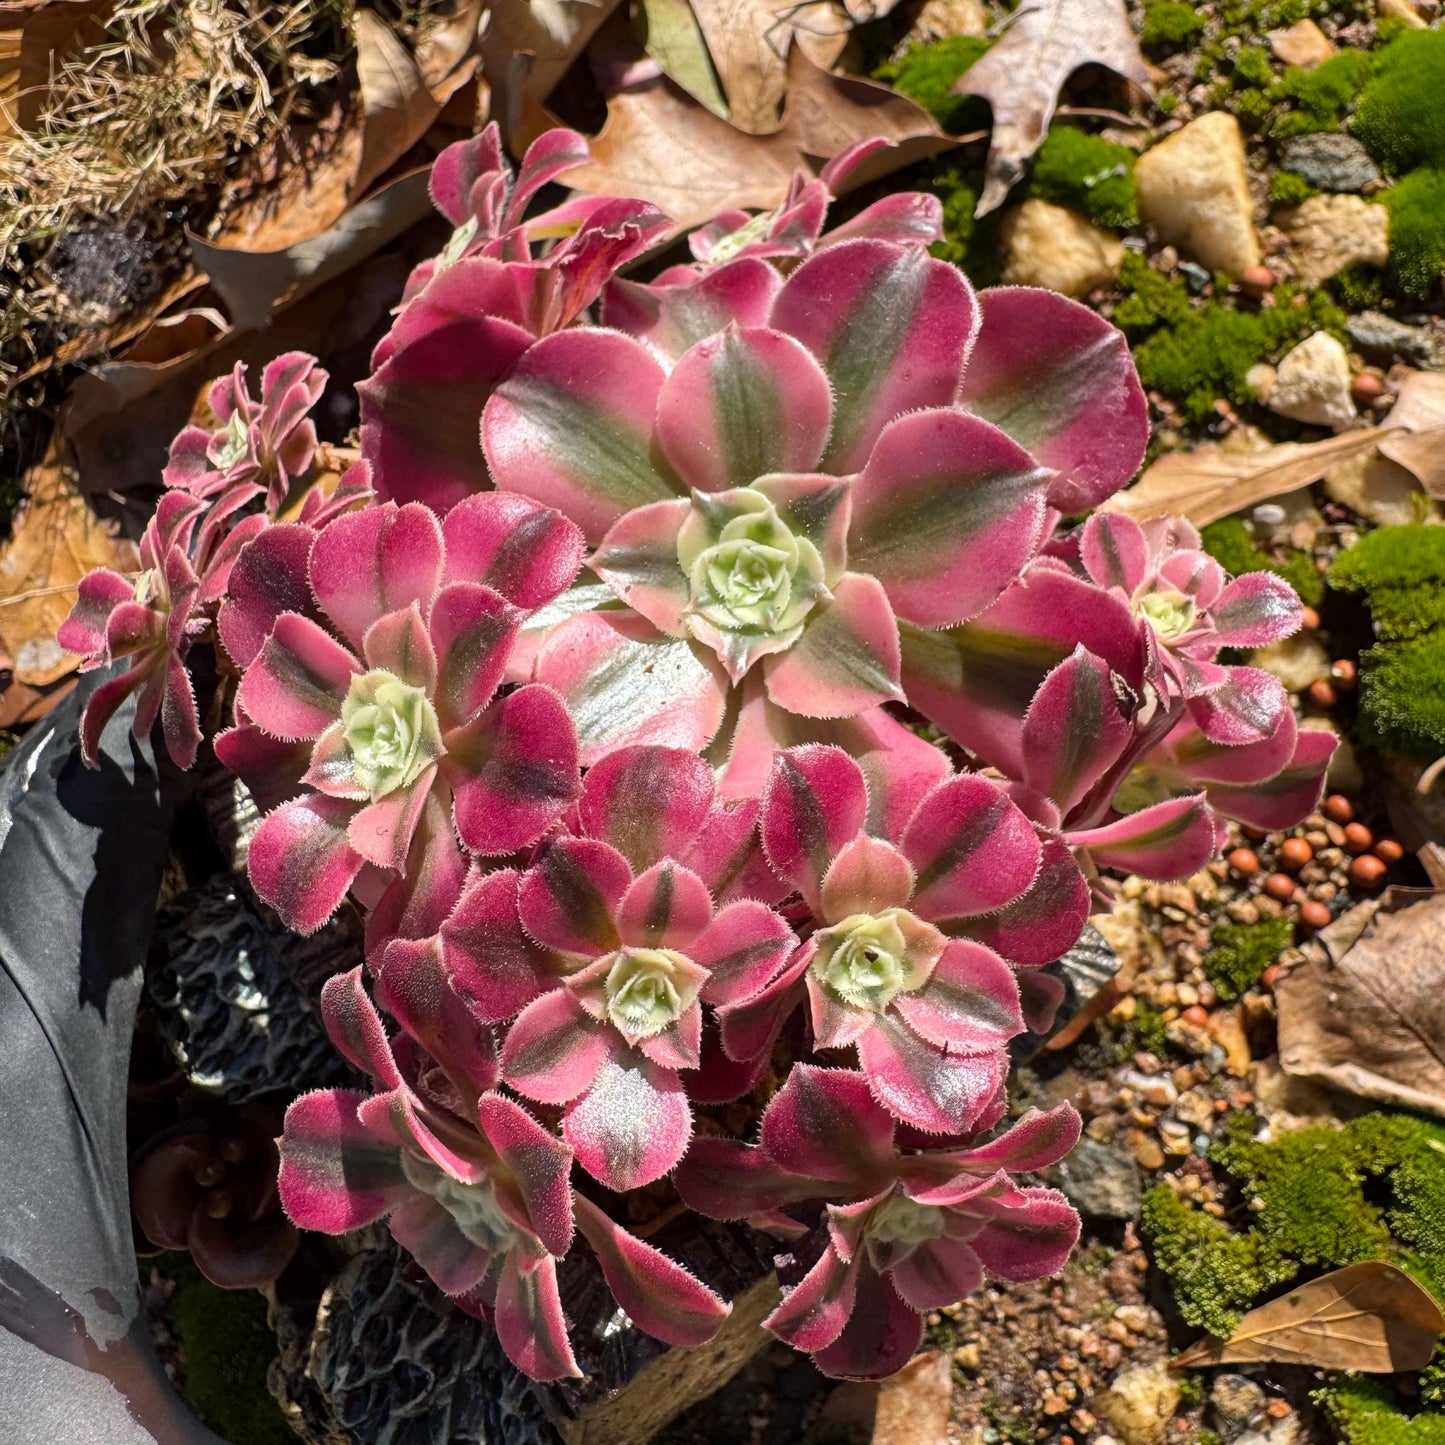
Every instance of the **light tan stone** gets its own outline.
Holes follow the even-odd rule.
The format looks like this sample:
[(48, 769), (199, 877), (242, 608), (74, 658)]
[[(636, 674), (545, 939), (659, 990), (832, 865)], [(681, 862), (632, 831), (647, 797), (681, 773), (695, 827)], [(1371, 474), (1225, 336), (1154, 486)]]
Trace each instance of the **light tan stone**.
[(988, 31), (989, 19), (983, 0), (927, 0), (911, 29), (912, 40), (925, 42), (953, 36), (984, 36)]
[(1258, 649), (1252, 654), (1251, 663), (1276, 677), (1289, 692), (1302, 692), (1315, 682), (1330, 677), (1331, 661), (1330, 655), (1314, 633), (1301, 631), (1290, 637)]
[(1124, 1445), (1162, 1445), (1181, 1397), (1179, 1382), (1163, 1360), (1154, 1364), (1135, 1367), (1121, 1372), (1100, 1400), (1100, 1413)]
[(1352, 265), (1362, 263), (1381, 266), (1388, 260), (1388, 212), (1383, 205), (1369, 203), (1359, 196), (1346, 194), (1323, 194), (1310, 198), (1281, 217), (1298, 280), (1312, 288)]
[(1428, 23), (1408, 0), (1376, 0), (1376, 13), (1381, 18), (1390, 18), (1402, 21), (1410, 28), (1423, 29), (1428, 28)]
[(1076, 298), (1112, 284), (1119, 276), (1125, 249), (1117, 236), (1096, 226), (1074, 212), (1037, 199), (1029, 199), (1010, 212), (1003, 221), (1001, 235), (1006, 260), (1001, 279), (1008, 284), (1044, 287)]
[(1337, 49), (1313, 20), (1305, 19), (1290, 27), (1269, 32), (1268, 37), (1271, 52), (1283, 63), (1307, 69), (1315, 68), (1337, 54)]
[(1213, 111), (1192, 122), (1140, 157), (1134, 173), (1142, 212), (1164, 243), (1181, 247), (1207, 268), (1239, 276), (1261, 262), (1261, 251), (1254, 227), (1242, 136), (1236, 119), (1225, 111)]
[(1402, 525), (1418, 520), (1424, 496), (1414, 475), (1403, 466), (1375, 452), (1338, 465), (1324, 477), (1324, 489), (1330, 498), (1351, 508), (1369, 521), (1381, 526)]
[(1339, 341), (1326, 332), (1315, 332), (1291, 350), (1279, 363), (1276, 380), (1266, 403), (1270, 411), (1310, 425), (1327, 426), (1336, 431), (1342, 431), (1356, 420), (1356, 413), (1351, 397), (1351, 376), (1347, 353)]

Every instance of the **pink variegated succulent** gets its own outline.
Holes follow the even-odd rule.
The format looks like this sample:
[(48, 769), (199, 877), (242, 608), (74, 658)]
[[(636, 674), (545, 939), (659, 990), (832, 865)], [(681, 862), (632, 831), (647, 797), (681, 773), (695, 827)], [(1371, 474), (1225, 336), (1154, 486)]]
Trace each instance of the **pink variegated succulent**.
[(717, 804), (712, 773), (694, 754), (644, 746), (615, 752), (589, 771), (576, 812), (576, 832), (550, 840), (532, 867), (506, 887), (533, 948), (526, 958), (513, 946), (498, 947), (496, 913), (506, 908), (501, 885), (482, 879), (486, 910), (469, 914), (466, 899), (442, 932), (455, 985), (490, 1019), (516, 1016), (506, 1034), (502, 1059), (506, 1083), (539, 1102), (567, 1105), (562, 1130), (582, 1166), (607, 1187), (620, 1191), (651, 1183), (675, 1167), (691, 1136), (692, 1116), (681, 1072), (701, 1065), (703, 1003), (719, 1008), (751, 994), (775, 973), (797, 941), (785, 919), (756, 899), (713, 900), (747, 871), (737, 869), (738, 848), (751, 851), (752, 818)]
[(756, 1146), (712, 1138), (697, 1141), (677, 1177), (678, 1190), (690, 1206), (716, 1219), (752, 1218), (761, 1226), (800, 1232), (784, 1211), (804, 1201), (827, 1200), (824, 1252), (763, 1325), (796, 1348), (810, 1352), (824, 1374), (873, 1379), (893, 1373), (910, 1359), (922, 1338), (923, 1315), (954, 1303), (980, 1286), (986, 1273), (1005, 1282), (1044, 1278), (1060, 1269), (1079, 1237), (1079, 1218), (1060, 1192), (1017, 1185), (1009, 1175), (1051, 1165), (1070, 1151), (1080, 1135), (1080, 1118), (1067, 1103), (1047, 1113), (1031, 1111), (994, 1139), (923, 1150), (900, 1148), (895, 1122), (876, 1101), (863, 1074), (799, 1064), (767, 1107)]
[(673, 1344), (695, 1345), (711, 1337), (729, 1308), (681, 1267), (628, 1233), (570, 1187), (571, 1152), (518, 1104), (499, 1092), (495, 1048), (490, 1032), (451, 989), (434, 946), (397, 943), (375, 973), (378, 996), (404, 1029), (392, 1040), (362, 986), (360, 968), (329, 980), (322, 993), (322, 1016), (336, 1047), (371, 1079), (371, 1093), (335, 1088), (303, 1095), (288, 1108), (282, 1137), (279, 1191), (288, 1216), (303, 1227), (338, 1234), (386, 1217), (392, 1234), (444, 1291), (490, 1311), (502, 1346), (518, 1368), (537, 1380), (580, 1375), (568, 1341), (555, 1264), (571, 1247), (575, 1226), (591, 1244), (603, 1274), (622, 1306), (641, 1328)]
[(265, 817), (248, 854), (252, 884), (292, 928), (311, 932), (328, 918), (364, 869), (401, 871), (428, 797), (435, 793), (450, 807), (461, 842), (479, 854), (505, 854), (536, 841), (575, 795), (578, 787), (575, 730), (558, 696), (545, 686), (525, 686), (493, 701), (521, 618), (565, 589), (581, 561), (581, 536), (567, 520), (520, 497), (492, 492), (454, 509), (443, 524), (424, 506), (387, 503), (336, 518), (318, 531), (300, 525), (272, 527), (248, 548), (219, 618), (222, 640), (243, 674), (236, 700), (237, 725), (216, 739), (217, 756), (272, 797), (299, 791)]
[(1076, 941), (1088, 912), (1088, 889), (1067, 848), (1052, 842), (1047, 853), (1033, 825), (997, 782), (975, 775), (942, 778), (926, 791), (890, 840), (867, 833), (868, 798), (863, 771), (842, 749), (814, 745), (777, 754), (763, 805), (760, 834), (770, 862), (801, 894), (814, 920), (814, 931), (763, 989), (720, 1008), (722, 1046), (732, 1058), (745, 1059), (769, 1052), (783, 1020), (806, 996), (815, 1048), (853, 1047), (877, 1099), (901, 1120), (927, 1132), (957, 1134), (971, 1131), (992, 1104), (1008, 1071), (1007, 1043), (1025, 1028), (1017, 982), (1003, 954), (1025, 966), (1050, 962)]

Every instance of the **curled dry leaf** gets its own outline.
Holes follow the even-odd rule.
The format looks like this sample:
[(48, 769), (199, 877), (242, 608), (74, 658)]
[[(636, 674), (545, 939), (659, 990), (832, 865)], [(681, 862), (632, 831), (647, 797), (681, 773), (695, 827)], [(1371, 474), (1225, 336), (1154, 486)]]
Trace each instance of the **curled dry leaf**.
[(1432, 497), (1445, 498), (1445, 390), (1445, 374), (1417, 371), (1405, 377), (1400, 386), (1398, 398), (1385, 423), (1386, 434), (1380, 441), (1380, 453), (1414, 473), (1424, 490)]
[(1203, 1341), (1174, 1360), (1176, 1366), (1204, 1366), (1275, 1361), (1326, 1369), (1384, 1373), (1422, 1369), (1433, 1356), (1438, 1336), (1445, 1331), (1445, 1315), (1431, 1294), (1405, 1272), (1385, 1262), (1365, 1261), (1331, 1272), (1295, 1288), (1246, 1314), (1228, 1341)]
[(1056, 108), (1061, 87), (1076, 69), (1094, 62), (1147, 87), (1152, 77), (1131, 28), (1123, 0), (1024, 0), (998, 43), (966, 71), (956, 87), (959, 93), (977, 95), (989, 102), (993, 112), (993, 132), (985, 169), (985, 185), (976, 211), (979, 216), (998, 208), (1023, 172), (1024, 164), (1041, 146)]
[(1286, 1073), (1315, 1078), (1359, 1096), (1445, 1116), (1445, 891), (1393, 889), (1339, 917), (1306, 948), (1306, 961), (1285, 975), (1277, 985), (1280, 1061)]

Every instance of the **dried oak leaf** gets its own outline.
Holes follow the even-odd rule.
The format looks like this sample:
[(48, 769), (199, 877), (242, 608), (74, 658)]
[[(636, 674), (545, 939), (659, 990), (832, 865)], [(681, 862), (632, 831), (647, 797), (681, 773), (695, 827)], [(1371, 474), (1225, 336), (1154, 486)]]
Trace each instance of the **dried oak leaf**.
[(1384, 896), (1349, 911), (1320, 933), (1306, 951), (1306, 961), (1283, 976), (1277, 984), (1280, 1062), (1286, 1073), (1311, 1077), (1362, 1097), (1445, 1116), (1445, 890), (1390, 889)]
[(1365, 1261), (1329, 1273), (1295, 1288), (1246, 1314), (1228, 1341), (1205, 1341), (1175, 1359), (1176, 1367), (1265, 1362), (1283, 1362), (1325, 1369), (1385, 1373), (1423, 1369), (1433, 1356), (1438, 1336), (1445, 1331), (1445, 1315), (1430, 1293), (1401, 1269), (1379, 1261)]
[[(616, 194), (652, 201), (686, 231), (728, 208), (768, 209), (781, 203), (792, 174), (810, 157), (830, 157), (854, 141), (880, 134), (896, 144), (873, 159), (895, 168), (952, 145), (921, 107), (886, 87), (823, 71), (796, 46), (789, 57), (788, 96), (782, 129), (770, 136), (747, 136), (706, 109), (673, 83), (661, 77), (612, 96), (604, 129), (591, 144), (591, 163), (568, 174), (567, 184), (588, 194)], [(861, 168), (848, 179), (857, 185), (886, 172)]]
[(977, 95), (991, 103), (994, 127), (985, 169), (985, 184), (976, 212), (980, 216), (997, 208), (1023, 173), (1024, 163), (1040, 148), (1057, 105), (1060, 89), (1075, 70), (1089, 63), (1098, 63), (1148, 88), (1152, 77), (1131, 28), (1123, 0), (1024, 0), (1001, 39), (963, 74), (955, 90), (961, 94)]
[(1398, 398), (1385, 421), (1386, 434), (1380, 442), (1380, 454), (1413, 472), (1427, 494), (1436, 498), (1445, 498), (1445, 422), (1445, 374), (1417, 371), (1406, 376), (1400, 385)]

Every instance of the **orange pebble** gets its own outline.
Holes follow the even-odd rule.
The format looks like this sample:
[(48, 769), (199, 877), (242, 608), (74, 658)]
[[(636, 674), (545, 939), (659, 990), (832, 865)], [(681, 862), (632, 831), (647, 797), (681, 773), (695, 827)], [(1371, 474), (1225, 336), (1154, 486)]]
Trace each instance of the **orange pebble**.
[(1307, 605), (1302, 608), (1302, 627), (1308, 630), (1318, 630), (1321, 621), (1318, 612), (1312, 607)]
[(1292, 837), (1285, 840), (1278, 852), (1278, 857), (1282, 867), (1292, 872), (1296, 872), (1310, 862), (1313, 857), (1313, 850), (1308, 842), (1298, 837)]
[(1228, 866), (1236, 873), (1245, 877), (1251, 876), (1259, 871), (1260, 864), (1257, 855), (1251, 850), (1243, 847), (1232, 850), (1228, 855), (1227, 860)]
[(1357, 671), (1355, 663), (1347, 657), (1333, 662), (1331, 669), (1331, 678), (1337, 690), (1349, 692), (1354, 689), (1357, 679)]
[(1370, 829), (1360, 822), (1352, 822), (1345, 827), (1345, 846), (1348, 851), (1354, 854), (1362, 854), (1371, 848), (1374, 842), (1374, 837)]
[(1371, 888), (1379, 884), (1387, 871), (1387, 865), (1373, 854), (1363, 854), (1353, 860), (1349, 869), (1350, 881), (1360, 887)]
[(1273, 873), (1264, 881), (1264, 891), (1271, 897), (1281, 902), (1288, 902), (1293, 898), (1296, 888), (1295, 880), (1284, 873)]
[(1316, 707), (1325, 710), (1333, 708), (1338, 700), (1336, 691), (1333, 685), (1328, 681), (1321, 679), (1311, 684), (1308, 690), (1309, 701)]
[(1194, 1025), (1202, 1027), (1207, 1025), (1209, 1020), (1209, 1014), (1202, 1006), (1193, 1005), (1186, 1008), (1181, 1016), (1184, 1021)]
[(1316, 900), (1309, 900), (1302, 905), (1300, 911), (1300, 922), (1309, 930), (1316, 931), (1328, 925), (1331, 921), (1332, 915), (1328, 907), (1323, 903)]
[(1402, 860), (1405, 851), (1402, 845), (1396, 840), (1388, 838), (1377, 840), (1372, 850), (1375, 855), (1388, 866), (1392, 866)]
[(1348, 798), (1340, 794), (1334, 794), (1325, 798), (1320, 809), (1329, 820), (1338, 824), (1347, 824), (1354, 818), (1353, 806)]
[(1261, 984), (1267, 990), (1273, 992), (1281, 971), (1281, 965), (1274, 964), (1265, 969), (1261, 977)]

